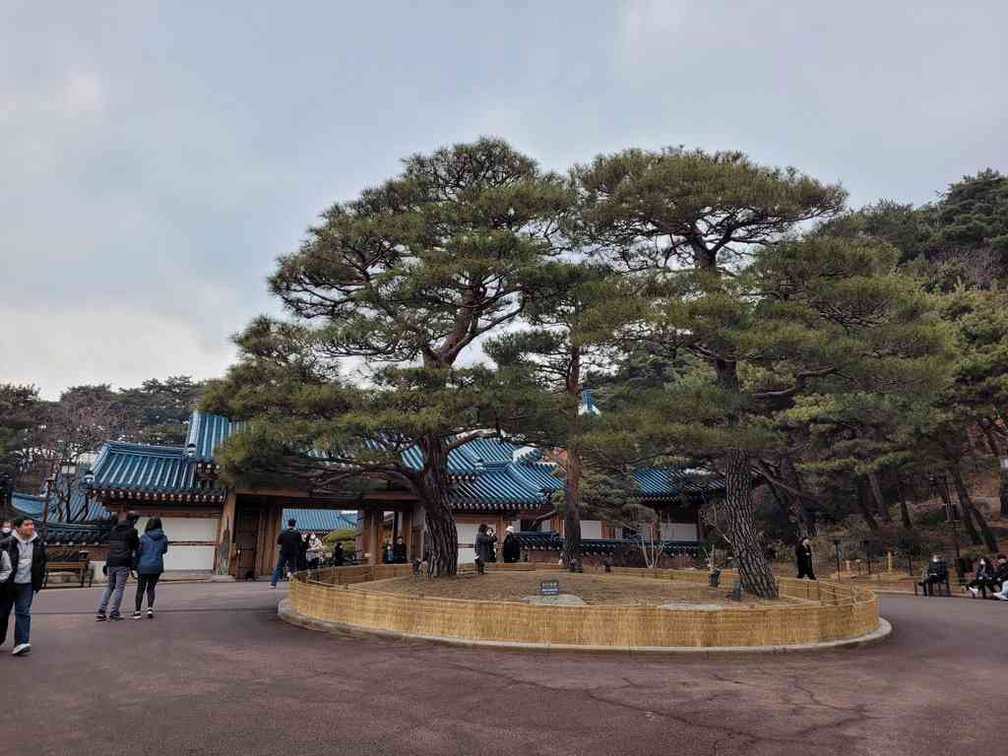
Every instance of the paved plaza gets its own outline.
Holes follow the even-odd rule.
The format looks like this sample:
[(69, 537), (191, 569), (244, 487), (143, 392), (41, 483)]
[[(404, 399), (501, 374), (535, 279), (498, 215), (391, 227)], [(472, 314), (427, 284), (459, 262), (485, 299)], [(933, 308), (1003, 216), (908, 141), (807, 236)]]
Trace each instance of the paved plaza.
[(198, 584), (159, 585), (157, 619), (98, 624), (92, 618), (100, 589), (49, 590), (37, 597), (30, 658), (12, 658), (6, 645), (0, 663), (7, 713), (5, 728), (18, 747), (11, 756), (46, 754), (259, 754), (309, 756), (316, 754), (718, 754), (916, 754), (1003, 753), (1008, 714), (1003, 702), (1008, 690), (1008, 603), (882, 596), (881, 612), (896, 628), (889, 642), (867, 648), (807, 654), (752, 655), (703, 659), (489, 652), (331, 636), (289, 626), (276, 617), (276, 604), (286, 593), (263, 584)]

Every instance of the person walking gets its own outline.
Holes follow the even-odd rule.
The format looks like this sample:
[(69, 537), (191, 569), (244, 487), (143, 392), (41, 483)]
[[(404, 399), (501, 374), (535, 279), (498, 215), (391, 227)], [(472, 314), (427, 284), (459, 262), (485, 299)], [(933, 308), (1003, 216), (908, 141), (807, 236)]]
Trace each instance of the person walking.
[(168, 540), (164, 532), (160, 518), (152, 517), (147, 522), (144, 534), (140, 538), (136, 555), (135, 566), (137, 574), (137, 586), (133, 619), (138, 621), (141, 617), (142, 598), (146, 592), (147, 606), (146, 615), (149, 620), (154, 618), (155, 589), (159, 579), (164, 570), (163, 558), (168, 549)]
[(813, 558), (810, 539), (806, 537), (796, 547), (796, 557), (798, 574), (796, 578), (800, 579), (807, 577), (812, 580), (816, 580), (813, 568)]
[(505, 529), (505, 535), (502, 547), (502, 558), (505, 563), (517, 563), (520, 559), (520, 545), (513, 526), (508, 525)]
[(489, 559), (493, 544), (494, 539), (485, 523), (480, 523), (474, 544), (475, 558), (475, 563), (478, 574), (485, 574), (485, 564)]
[(287, 521), (288, 528), (278, 536), (277, 543), (281, 547), (278, 562), (271, 579), (271, 588), (275, 589), (278, 581), (284, 576), (284, 567), (289, 574), (297, 571), (297, 563), (301, 554), (302, 540), (296, 529), (296, 520), (292, 518)]
[(126, 585), (139, 543), (139, 538), (135, 525), (139, 515), (132, 512), (120, 512), (119, 520), (110, 532), (106, 562), (107, 576), (107, 583), (96, 614), (96, 621), (117, 621), (122, 619), (119, 611)]
[(11, 535), (0, 541), (0, 632), (0, 646), (6, 641), (7, 629), (12, 607), (15, 615), (13, 655), (18, 656), (30, 653), (31, 606), (35, 595), (40, 591), (44, 582), (47, 557), (44, 543), (35, 531), (34, 520), (25, 516), (13, 519)]

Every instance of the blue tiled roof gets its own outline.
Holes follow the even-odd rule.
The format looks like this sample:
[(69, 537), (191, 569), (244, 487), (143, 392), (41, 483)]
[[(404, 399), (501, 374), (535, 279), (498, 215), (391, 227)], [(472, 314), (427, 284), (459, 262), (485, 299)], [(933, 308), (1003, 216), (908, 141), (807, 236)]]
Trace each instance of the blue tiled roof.
[[(553, 531), (543, 532), (534, 532), (522, 531), (517, 534), (520, 546), (524, 549), (538, 551), (559, 551), (563, 548), (564, 538)], [(639, 541), (614, 539), (581, 539), (582, 546), (581, 550), (583, 554), (609, 554), (639, 548)], [(701, 545), (695, 541), (682, 541), (680, 542), (666, 542), (662, 549), (663, 553), (669, 555), (686, 554), (699, 557), (703, 552)]]
[[(59, 509), (53, 496), (49, 509), (48, 522), (52, 524), (68, 519), (75, 523), (105, 520), (112, 518), (112, 514), (92, 495), (88, 501), (82, 491), (76, 490), (71, 498), (68, 515), (61, 520), (59, 516)], [(12, 504), (18, 512), (36, 518), (42, 518), (44, 497), (20, 493), (13, 493), (12, 498)]]
[(326, 532), (339, 529), (356, 529), (357, 525), (356, 513), (349, 513), (338, 510), (322, 509), (305, 509), (294, 508), (283, 510), (282, 519), (282, 524), (286, 526), (287, 521), (293, 517), (296, 521), (296, 528), (300, 531)]
[(647, 498), (675, 498), (683, 494), (697, 496), (716, 493), (724, 490), (725, 486), (723, 479), (707, 471), (687, 469), (667, 466), (634, 470), (632, 474), (643, 496)]
[(194, 444), (196, 453), (195, 460), (203, 462), (209, 462), (213, 460), (216, 449), (234, 433), (238, 432), (247, 424), (243, 422), (232, 421), (227, 417), (221, 415), (194, 411), (190, 418), (185, 446)]
[(181, 447), (154, 446), (116, 442), (107, 442), (96, 457), (92, 470), (94, 477), (94, 488), (102, 492), (119, 491), (152, 495), (167, 494), (194, 497), (198, 500), (223, 497), (224, 489), (197, 477), (195, 467), (185, 457), (184, 451)]

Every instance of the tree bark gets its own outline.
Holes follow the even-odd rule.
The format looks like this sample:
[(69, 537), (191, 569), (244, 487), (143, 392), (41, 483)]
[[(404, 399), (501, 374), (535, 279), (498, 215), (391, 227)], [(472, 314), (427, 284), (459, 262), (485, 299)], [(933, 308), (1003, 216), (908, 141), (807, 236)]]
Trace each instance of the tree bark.
[(579, 487), (582, 465), (581, 454), (574, 448), (568, 450), (566, 482), (564, 494), (565, 501), (564, 524), (564, 541), (561, 557), (565, 566), (569, 566), (572, 559), (580, 559), (581, 553), (581, 532)]
[(903, 528), (912, 529), (913, 525), (911, 520), (907, 501), (905, 496), (905, 492), (898, 472), (895, 477), (897, 488), (897, 493), (900, 505), (900, 511)]
[[(979, 528), (984, 544), (991, 553), (998, 553), (997, 539), (982, 514), (975, 506), (963, 481), (959, 464), (955, 462), (950, 467), (960, 506), (964, 513), (968, 511), (971, 520), (975, 520)], [(971, 536), (975, 533), (975, 529), (971, 532)], [(965, 516), (964, 522), (968, 520)]]
[(755, 526), (755, 512), (752, 493), (752, 475), (747, 454), (740, 450), (730, 450), (725, 457), (724, 472), (726, 487), (725, 505), (728, 535), (739, 572), (742, 589), (760, 598), (777, 598), (778, 592), (764, 549), (763, 542)]
[[(580, 499), (579, 491), (582, 463), (580, 452), (569, 444), (564, 494), (565, 509), (564, 518), (564, 542), (561, 558), (564, 565), (569, 566), (573, 559), (580, 559), (582, 547), (581, 540)], [(580, 384), (580, 374), (581, 356), (580, 347), (572, 342), (569, 351), (565, 390), (572, 400), (572, 408), (571, 427), (577, 422), (579, 408), (578, 403)]]
[(1008, 455), (1001, 453), (1002, 445), (997, 438), (993, 428), (992, 422), (988, 419), (981, 418), (978, 424), (984, 434), (989, 446), (998, 466), (1000, 514), (1002, 518), (1008, 518)]
[(863, 480), (860, 476), (855, 476), (855, 502), (859, 512), (870, 530), (876, 531), (880, 528), (865, 500)]
[(968, 536), (972, 544), (978, 544), (982, 542), (978, 532), (975, 526), (968, 510), (964, 511), (961, 507), (957, 508), (952, 501), (948, 488), (948, 482), (945, 474), (932, 477), (932, 483), (945, 505), (946, 509), (952, 517), (962, 521)]
[(420, 445), (424, 455), (424, 464), (420, 473), (417, 493), (425, 510), (424, 559), (428, 564), (429, 574), (433, 577), (449, 576), (457, 574), (458, 543), (456, 526), (453, 514), (448, 504), (450, 489), (447, 467), (447, 445), (441, 436), (431, 435), (420, 438)]
[(877, 472), (869, 472), (868, 477), (871, 491), (877, 508), (881, 514), (883, 521), (887, 524), (892, 524), (892, 519), (889, 507), (884, 498), (879, 478)]
[[(803, 499), (785, 490), (783, 494), (798, 528), (799, 540), (814, 537), (817, 531), (815, 518)], [(791, 457), (783, 457), (780, 466), (780, 471), (783, 481), (796, 490), (805, 490), (801, 477)]]

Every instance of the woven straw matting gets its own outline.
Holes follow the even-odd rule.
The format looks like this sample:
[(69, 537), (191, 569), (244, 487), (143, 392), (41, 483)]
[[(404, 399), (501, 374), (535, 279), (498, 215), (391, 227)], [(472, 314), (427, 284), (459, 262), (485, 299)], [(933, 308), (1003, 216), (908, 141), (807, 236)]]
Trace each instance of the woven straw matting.
[[(352, 584), (411, 575), (409, 564), (335, 568), (299, 573), (291, 579), (289, 600), (294, 611), (313, 619), (360, 628), (414, 635), (500, 642), (635, 647), (785, 646), (851, 639), (867, 635), (880, 627), (875, 593), (863, 587), (831, 582), (778, 578), (780, 596), (802, 600), (798, 603), (772, 604), (765, 607), (729, 607), (719, 610), (662, 609), (656, 606), (609, 606), (597, 605), (573, 607), (528, 605), (520, 603), (413, 597), (355, 589)], [(627, 575), (639, 574), (644, 579), (708, 581), (704, 572), (616, 568), (612, 571)], [(528, 569), (527, 565), (494, 565), (495, 569)], [(735, 576), (725, 572), (723, 579), (731, 580)]]

